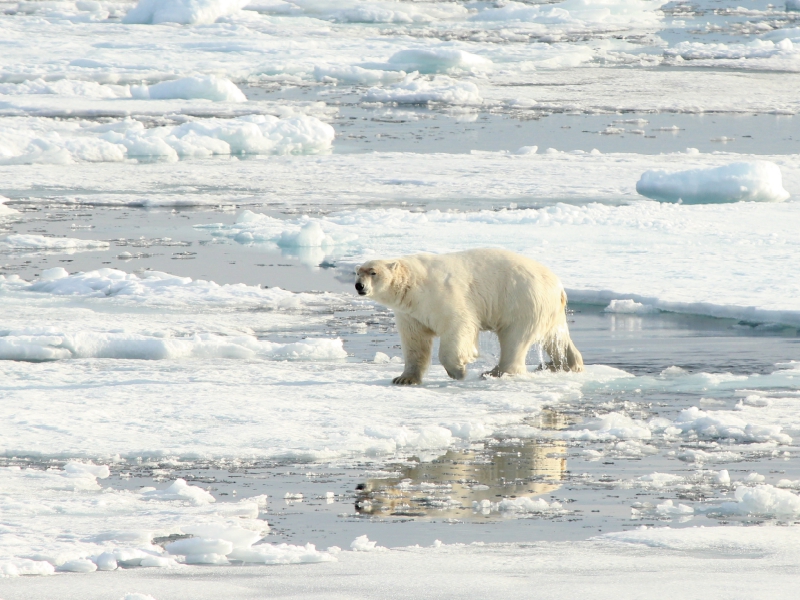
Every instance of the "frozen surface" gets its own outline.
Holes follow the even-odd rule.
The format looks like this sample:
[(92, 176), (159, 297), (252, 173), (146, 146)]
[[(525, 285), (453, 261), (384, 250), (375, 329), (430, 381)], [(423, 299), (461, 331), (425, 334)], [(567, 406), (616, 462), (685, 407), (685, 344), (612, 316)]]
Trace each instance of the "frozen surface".
[(220, 17), (236, 13), (247, 4), (247, 0), (139, 0), (136, 6), (127, 13), (122, 20), (123, 23), (134, 24), (158, 24), (162, 23), (195, 24), (206, 24), (213, 23)]
[[(794, 597), (800, 503), (797, 229), (800, 182), (797, 92), (790, 79), (800, 70), (800, 18), (794, 3), (633, 0), (566, 0), (549, 4), (372, 0), (155, 0), (0, 2), (0, 290), (5, 314), (0, 339), (0, 572), (4, 598), (153, 599), (234, 597), (532, 597), (627, 596)], [(570, 295), (570, 328), (588, 366), (580, 375), (536, 370), (547, 357), (534, 347), (527, 376), (483, 381), (478, 374), (497, 363), (497, 340), (482, 334), (479, 359), (464, 382), (451, 382), (435, 360), (424, 387), (391, 386), (403, 360), (391, 313), (352, 294), (352, 267), (366, 259), (500, 244), (553, 267)]]
[[(183, 158), (203, 158), (215, 155), (316, 153), (328, 150), (335, 135), (332, 127), (313, 116), (299, 116), (282, 119), (269, 115), (252, 115), (230, 119), (204, 119), (192, 120), (181, 125), (146, 128), (140, 121), (127, 119), (101, 125), (85, 122), (64, 122), (41, 118), (13, 119), (10, 126), (0, 131), (0, 165), (51, 164), (63, 165), (81, 161), (92, 162), (122, 162), (128, 157), (173, 162)], [(242, 93), (214, 81), (212, 86), (203, 86), (203, 82), (179, 80), (133, 90), (138, 94), (180, 95), (186, 93), (208, 95)]]
[(53, 593), (79, 593), (85, 598), (107, 598), (111, 592), (119, 597), (133, 589), (151, 592), (161, 600), (181, 597), (188, 593), (199, 599), (215, 598), (235, 590), (239, 598), (261, 598), (267, 590), (272, 596), (309, 598), (330, 594), (383, 599), (387, 589), (403, 587), (404, 598), (426, 598), (433, 594), (443, 598), (460, 598), (467, 594), (495, 595), (500, 589), (507, 598), (530, 598), (534, 587), (536, 597), (572, 599), (590, 587), (597, 598), (613, 598), (640, 592), (654, 598), (670, 598), (689, 587), (700, 596), (709, 598), (742, 597), (767, 593), (771, 598), (793, 598), (792, 584), (796, 576), (797, 541), (792, 529), (770, 527), (743, 529), (730, 528), (675, 530), (660, 528), (606, 535), (584, 542), (480, 545), (450, 544), (396, 548), (383, 552), (340, 552), (337, 562), (306, 568), (299, 577), (296, 567), (274, 567), (264, 576), (255, 568), (213, 570), (188, 567), (163, 573), (148, 569), (93, 575), (97, 584), (87, 584), (85, 578), (43, 578), (26, 582), (21, 578), (8, 582), (6, 595), (10, 598), (44, 598)]

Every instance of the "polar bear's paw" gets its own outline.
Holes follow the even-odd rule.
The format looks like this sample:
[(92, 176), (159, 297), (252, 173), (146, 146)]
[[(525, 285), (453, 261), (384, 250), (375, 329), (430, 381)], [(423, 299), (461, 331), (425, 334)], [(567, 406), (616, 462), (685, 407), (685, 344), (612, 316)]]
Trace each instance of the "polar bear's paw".
[(392, 380), (392, 383), (398, 385), (417, 385), (421, 384), (422, 380), (420, 376), (416, 375), (409, 375), (404, 373), (397, 377)]
[(489, 371), (482, 373), (481, 378), (484, 379), (493, 378), (497, 378), (502, 377), (503, 373), (498, 366)]

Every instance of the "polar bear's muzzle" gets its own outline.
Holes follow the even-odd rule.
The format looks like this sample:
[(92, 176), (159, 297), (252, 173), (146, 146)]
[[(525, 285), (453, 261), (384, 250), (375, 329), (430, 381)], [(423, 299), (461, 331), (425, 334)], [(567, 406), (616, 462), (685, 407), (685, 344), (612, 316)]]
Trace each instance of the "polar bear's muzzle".
[(356, 290), (359, 295), (363, 296), (367, 294), (364, 284), (362, 282), (358, 281), (355, 285)]

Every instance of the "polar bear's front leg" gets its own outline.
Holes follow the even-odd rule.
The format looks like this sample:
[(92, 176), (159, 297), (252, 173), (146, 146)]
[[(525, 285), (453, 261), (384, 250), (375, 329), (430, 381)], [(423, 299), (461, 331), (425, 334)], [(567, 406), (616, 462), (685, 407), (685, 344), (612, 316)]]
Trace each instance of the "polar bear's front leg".
[(467, 374), (466, 366), (475, 360), (477, 353), (476, 341), (478, 333), (477, 328), (465, 325), (455, 327), (442, 334), (440, 342), (439, 360), (450, 377), (457, 380), (463, 380)]
[(405, 385), (420, 384), (424, 375), (430, 364), (434, 332), (416, 319), (403, 313), (396, 313), (396, 324), (401, 340), (401, 344), (405, 362), (405, 368), (401, 375), (393, 379), (393, 384)]

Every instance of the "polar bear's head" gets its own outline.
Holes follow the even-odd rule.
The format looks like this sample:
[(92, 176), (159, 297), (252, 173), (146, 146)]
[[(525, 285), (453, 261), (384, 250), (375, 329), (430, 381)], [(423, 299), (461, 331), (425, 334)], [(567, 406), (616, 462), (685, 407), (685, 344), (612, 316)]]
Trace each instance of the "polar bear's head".
[(402, 300), (408, 277), (408, 270), (400, 260), (373, 260), (365, 263), (357, 269), (355, 288), (359, 295), (372, 298), (383, 304), (392, 305)]

